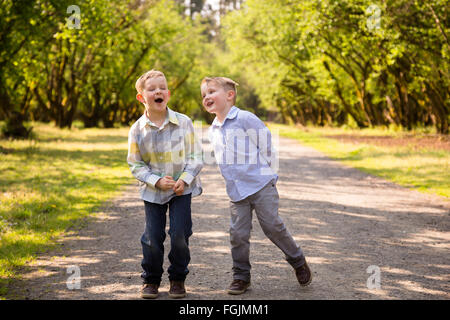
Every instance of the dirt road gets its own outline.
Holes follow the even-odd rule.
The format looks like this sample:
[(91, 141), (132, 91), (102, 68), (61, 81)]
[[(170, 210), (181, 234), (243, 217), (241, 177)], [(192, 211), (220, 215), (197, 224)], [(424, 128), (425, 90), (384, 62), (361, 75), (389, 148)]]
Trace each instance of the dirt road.
[[(242, 296), (229, 296), (224, 291), (232, 280), (228, 230), (229, 212), (224, 183), (216, 166), (206, 165), (202, 171), (203, 195), (193, 199), (193, 235), (190, 240), (191, 256), (190, 273), (186, 281), (188, 293), (187, 299), (375, 299), (450, 299), (450, 203), (442, 198), (421, 194), (343, 166), (319, 153), (292, 140), (280, 138), (280, 164), (278, 188), (280, 195), (280, 214), (290, 232), (301, 246), (314, 273), (314, 278), (310, 287), (300, 288), (291, 267), (285, 261), (282, 253), (264, 236), (255, 217), (251, 239), (252, 289)], [(16, 298), (29, 299), (139, 299), (141, 249), (139, 240), (144, 228), (143, 202), (137, 197), (137, 184), (125, 188), (121, 196), (105, 207), (88, 222), (86, 227), (62, 239), (60, 248), (39, 257), (23, 275), (23, 279), (10, 291)], [(72, 264), (80, 268), (80, 289), (69, 289), (66, 282), (73, 274), (66, 272)], [(158, 299), (168, 299), (168, 280), (165, 272)], [(379, 269), (379, 289), (374, 280)], [(166, 255), (170, 238), (166, 238)], [(169, 267), (166, 256), (165, 270)]]

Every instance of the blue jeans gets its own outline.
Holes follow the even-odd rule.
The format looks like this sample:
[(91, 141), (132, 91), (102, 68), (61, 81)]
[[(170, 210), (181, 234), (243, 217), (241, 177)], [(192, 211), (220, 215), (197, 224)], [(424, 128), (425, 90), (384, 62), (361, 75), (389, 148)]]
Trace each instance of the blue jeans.
[(187, 267), (190, 261), (189, 241), (188, 240), (192, 233), (191, 204), (191, 194), (177, 196), (171, 199), (168, 203), (162, 204), (151, 203), (144, 200), (146, 219), (145, 231), (141, 238), (141, 242), (143, 251), (143, 257), (141, 265), (144, 271), (141, 275), (145, 283), (160, 284), (163, 272), (164, 246), (167, 208), (169, 208), (169, 218), (170, 222), (169, 233), (171, 240), (171, 248), (168, 256), (170, 264), (168, 270), (169, 280), (180, 281), (184, 281), (189, 271)]

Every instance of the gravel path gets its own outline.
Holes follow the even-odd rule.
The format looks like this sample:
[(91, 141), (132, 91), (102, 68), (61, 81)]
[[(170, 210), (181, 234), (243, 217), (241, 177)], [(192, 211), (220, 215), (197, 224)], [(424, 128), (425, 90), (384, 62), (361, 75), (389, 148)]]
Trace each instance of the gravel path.
[[(186, 281), (189, 299), (280, 299), (284, 300), (305, 299), (450, 299), (450, 202), (441, 198), (419, 193), (341, 165), (310, 148), (304, 147), (293, 140), (280, 138), (280, 164), (278, 188), (280, 195), (280, 214), (290, 232), (301, 246), (314, 273), (313, 283), (308, 288), (300, 288), (291, 267), (285, 262), (283, 254), (264, 236), (255, 216), (251, 238), (252, 289), (242, 296), (229, 296), (224, 291), (232, 280), (228, 230), (229, 212), (224, 183), (216, 166), (206, 165), (202, 171), (203, 195), (193, 199), (192, 209), (194, 233), (190, 240), (191, 255), (190, 272)], [(13, 296), (23, 299), (139, 299), (141, 249), (139, 240), (144, 227), (144, 205), (137, 195), (137, 184), (125, 188), (122, 195), (103, 208), (79, 231), (71, 233), (60, 241), (60, 247), (39, 257), (23, 274), (23, 279), (10, 289)], [(68, 290), (66, 281), (72, 275), (67, 273), (67, 268), (73, 265), (80, 267), (81, 289)], [(372, 274), (367, 272), (368, 266), (377, 266), (380, 271), (380, 289), (368, 288), (367, 283)], [(165, 272), (160, 290), (160, 299), (168, 299), (168, 280)], [(166, 240), (166, 256), (168, 251), (169, 236)], [(166, 257), (165, 271), (169, 265)], [(206, 150), (211, 146), (204, 144)]]

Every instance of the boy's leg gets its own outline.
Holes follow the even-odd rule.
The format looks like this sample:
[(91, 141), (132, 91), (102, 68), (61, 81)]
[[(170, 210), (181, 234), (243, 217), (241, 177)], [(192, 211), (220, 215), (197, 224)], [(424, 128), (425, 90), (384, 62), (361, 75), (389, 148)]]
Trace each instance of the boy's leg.
[(163, 272), (164, 242), (166, 236), (165, 232), (166, 218), (167, 204), (161, 205), (144, 201), (146, 220), (145, 231), (141, 238), (141, 241), (143, 253), (143, 257), (141, 265), (144, 271), (141, 275), (145, 283), (157, 284), (159, 286)]
[(284, 223), (278, 213), (279, 196), (276, 187), (275, 182), (271, 180), (265, 187), (255, 194), (249, 197), (251, 202), (254, 206), (256, 214), (262, 229), (265, 234), (276, 246), (280, 248), (285, 255), (288, 263), (295, 269), (301, 266), (305, 263), (305, 258), (302, 251), (286, 228)]
[(252, 208), (248, 199), (248, 198), (237, 202), (230, 202), (231, 219), (230, 228), (230, 240), (233, 263), (233, 276), (234, 280), (242, 280), (250, 283), (251, 274), (250, 276), (251, 265), (249, 260), (250, 244), (250, 234), (252, 227)]
[(188, 195), (176, 196), (169, 201), (169, 209), (170, 225), (169, 234), (171, 238), (171, 248), (168, 257), (171, 265), (168, 270), (170, 281), (184, 281), (189, 272), (188, 265), (190, 261), (189, 238), (192, 234), (191, 202), (191, 194), (186, 194)]

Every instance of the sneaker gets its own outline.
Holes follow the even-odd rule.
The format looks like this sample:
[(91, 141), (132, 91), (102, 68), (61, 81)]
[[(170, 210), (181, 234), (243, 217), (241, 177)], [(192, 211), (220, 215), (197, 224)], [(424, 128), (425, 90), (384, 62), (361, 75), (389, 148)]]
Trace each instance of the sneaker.
[(236, 280), (233, 280), (228, 290), (228, 293), (233, 295), (237, 295), (242, 294), (247, 291), (247, 290), (250, 286), (250, 281), (248, 282), (238, 279), (234, 279)]
[(184, 281), (170, 281), (169, 297), (172, 298), (183, 298), (186, 296), (186, 292), (184, 284)]
[(158, 290), (159, 286), (156, 284), (150, 284), (144, 283), (141, 289), (141, 297), (145, 299), (154, 299), (158, 297)]
[(300, 285), (304, 287), (309, 285), (311, 283), (312, 279), (312, 274), (310, 269), (307, 263), (305, 262), (302, 266), (294, 270), (298, 281)]

